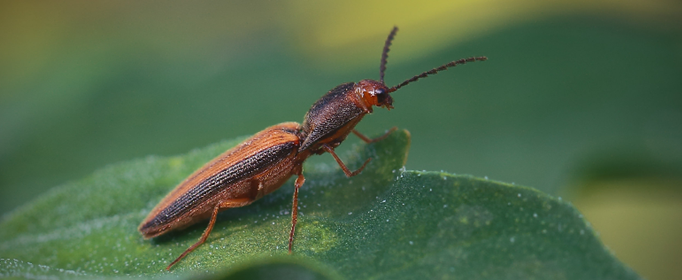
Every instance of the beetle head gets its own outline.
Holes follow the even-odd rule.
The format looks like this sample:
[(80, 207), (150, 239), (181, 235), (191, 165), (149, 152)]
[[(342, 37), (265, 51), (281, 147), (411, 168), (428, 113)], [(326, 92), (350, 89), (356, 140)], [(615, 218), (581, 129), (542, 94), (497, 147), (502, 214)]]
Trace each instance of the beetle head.
[(355, 90), (363, 99), (368, 105), (382, 107), (389, 109), (393, 109), (392, 103), (393, 101), (392, 97), (389, 95), (389, 91), (388, 87), (384, 84), (378, 81), (372, 80), (362, 80), (355, 85)]

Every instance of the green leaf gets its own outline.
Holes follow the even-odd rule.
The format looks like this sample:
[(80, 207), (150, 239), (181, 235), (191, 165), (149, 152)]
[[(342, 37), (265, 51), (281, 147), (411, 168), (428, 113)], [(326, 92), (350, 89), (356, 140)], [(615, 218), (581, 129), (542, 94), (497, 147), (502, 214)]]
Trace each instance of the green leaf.
[(306, 181), (300, 192), (300, 209), (293, 256), (287, 254), (292, 187), (291, 180), (279, 190), (249, 206), (222, 211), (208, 240), (174, 267), (171, 273), (164, 270), (165, 266), (199, 238), (207, 222), (151, 240), (144, 240), (135, 228), (161, 198), (188, 174), (239, 141), (227, 141), (177, 157), (152, 157), (108, 166), (81, 180), (58, 187), (3, 218), (0, 227), (0, 276), (72, 279), (100, 278), (113, 279), (133, 277), (164, 278), (175, 275), (185, 278), (201, 275), (211, 278), (232, 279), (270, 279), (274, 276), (319, 279), (425, 279), (448, 278), (471, 279), (636, 279), (640, 278), (605, 249), (589, 225), (570, 204), (532, 189), (473, 177), (436, 172), (405, 171), (402, 167), (406, 160), (410, 141), (409, 132), (402, 130), (377, 143), (359, 146), (342, 157), (351, 169), (356, 168), (368, 157), (374, 158), (363, 173), (347, 179), (333, 161), (304, 165)]

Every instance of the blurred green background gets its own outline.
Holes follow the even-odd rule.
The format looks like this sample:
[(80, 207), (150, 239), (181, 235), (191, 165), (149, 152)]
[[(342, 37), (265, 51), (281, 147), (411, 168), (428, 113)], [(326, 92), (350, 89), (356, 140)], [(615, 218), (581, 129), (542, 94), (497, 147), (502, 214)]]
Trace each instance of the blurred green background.
[[(361, 132), (374, 136), (393, 126), (410, 130), (413, 138), (407, 168), (462, 173), (530, 186), (571, 201), (582, 211), (614, 254), (647, 279), (681, 279), (682, 271), (677, 264), (682, 257), (682, 121), (682, 2), (672, 0), (522, 1), (359, 1), (327, 2), (290, 0), (286, 1), (144, 1), (63, 1), (57, 2), (3, 1), (0, 5), (0, 212), (5, 214), (58, 184), (84, 176), (105, 165), (152, 154), (175, 155), (222, 140), (250, 134), (282, 121), (301, 121), (309, 106), (331, 88), (343, 82), (378, 78), (379, 59), (385, 37), (394, 24), (401, 27), (390, 53), (386, 81), (390, 86), (428, 69), (459, 58), (486, 55), (491, 60), (464, 65), (410, 85), (393, 94), (395, 110), (378, 109), (357, 127)], [(327, 154), (311, 161), (332, 161)], [(359, 141), (351, 136), (343, 148)]]

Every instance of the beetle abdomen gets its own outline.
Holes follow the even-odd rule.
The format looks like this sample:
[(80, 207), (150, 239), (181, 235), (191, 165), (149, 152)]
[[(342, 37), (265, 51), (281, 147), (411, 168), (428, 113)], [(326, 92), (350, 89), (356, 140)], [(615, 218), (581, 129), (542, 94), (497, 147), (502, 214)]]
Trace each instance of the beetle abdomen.
[[(139, 230), (146, 237), (151, 237), (159, 235), (173, 228), (177, 228), (189, 223), (192, 217), (206, 215), (205, 211), (195, 211), (199, 209), (212, 209), (212, 204), (207, 207), (202, 206), (222, 192), (227, 191), (246, 179), (250, 179), (266, 171), (283, 160), (289, 158), (291, 154), (296, 152), (300, 143), (297, 133), (300, 125), (296, 123), (283, 123), (268, 128), (260, 132), (219, 156), (202, 167), (180, 184), (166, 197), (159, 204), (141, 224)], [(241, 195), (251, 195), (251, 190), (245, 189), (230, 191), (231, 198), (237, 198)], [(184, 218), (187, 222), (178, 222), (171, 228), (170, 223)]]

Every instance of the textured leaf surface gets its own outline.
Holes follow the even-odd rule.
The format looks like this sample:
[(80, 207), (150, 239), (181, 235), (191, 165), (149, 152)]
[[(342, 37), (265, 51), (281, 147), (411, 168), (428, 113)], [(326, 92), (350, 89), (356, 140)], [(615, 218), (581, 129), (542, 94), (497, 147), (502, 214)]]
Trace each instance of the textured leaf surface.
[(193, 170), (240, 141), (227, 141), (177, 157), (151, 157), (109, 166), (84, 179), (58, 187), (27, 205), (4, 217), (0, 226), (0, 275), (24, 278), (61, 278), (65, 279), (149, 277), (160, 278), (190, 277), (202, 274), (209, 278), (234, 279), (271, 279), (273, 275), (314, 279), (434, 279), (438, 278), (481, 279), (638, 279), (637, 275), (614, 258), (604, 247), (584, 219), (571, 205), (532, 189), (471, 177), (435, 172), (406, 171), (401, 168), (406, 161), (410, 138), (408, 131), (397, 131), (385, 140), (371, 145), (360, 146), (342, 157), (351, 168), (357, 168), (366, 157), (374, 159), (361, 175), (347, 179), (333, 161), (305, 166), (306, 182), (300, 193), (300, 213), (294, 248), (294, 256), (287, 255), (292, 183), (288, 182), (281, 189), (251, 205), (222, 212), (208, 241), (179, 263), (171, 273), (164, 271), (165, 266), (199, 238), (206, 222), (151, 240), (144, 240), (136, 230), (137, 225), (162, 197)]

